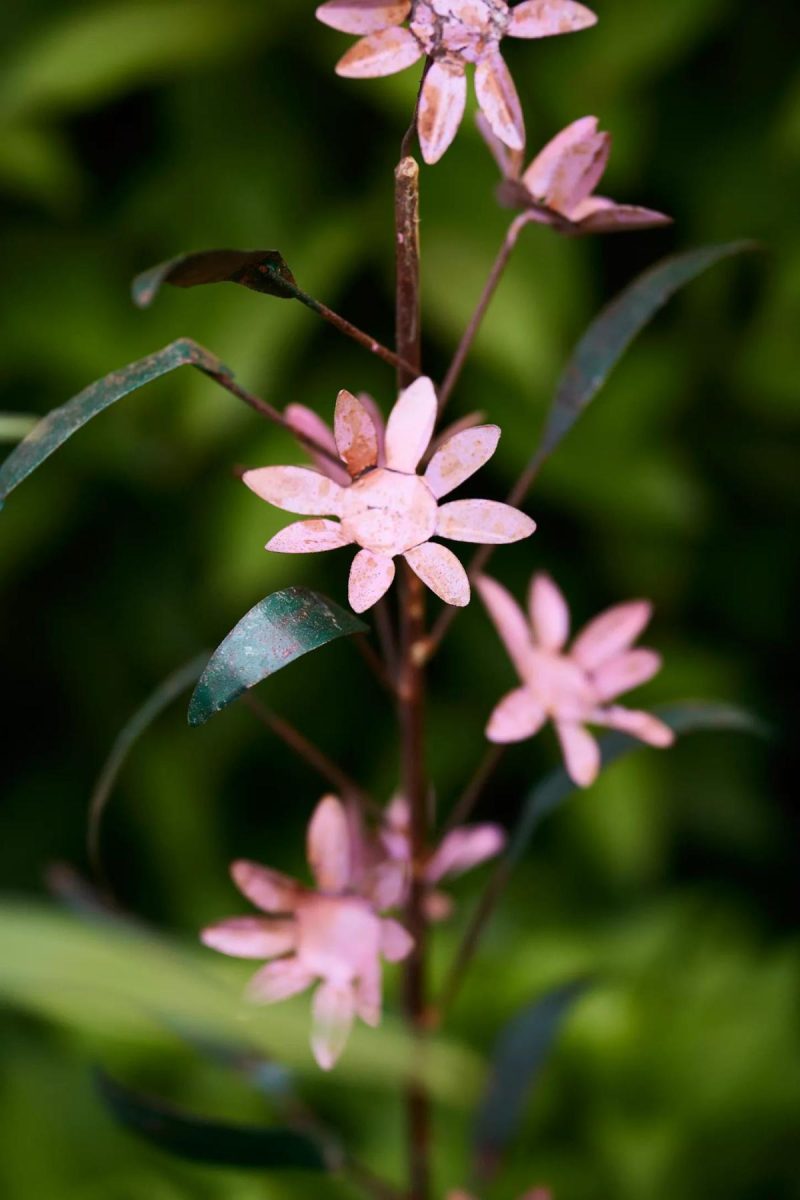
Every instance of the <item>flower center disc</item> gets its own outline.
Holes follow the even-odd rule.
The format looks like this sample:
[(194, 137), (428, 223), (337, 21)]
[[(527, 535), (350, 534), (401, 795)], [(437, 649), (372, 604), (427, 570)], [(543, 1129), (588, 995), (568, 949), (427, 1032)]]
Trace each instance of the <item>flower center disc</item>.
[(549, 715), (568, 720), (582, 718), (594, 707), (595, 697), (587, 676), (577, 665), (564, 656), (532, 647), (527, 675), (528, 686)]
[(341, 521), (344, 533), (365, 549), (390, 556), (399, 554), (429, 540), (435, 530), (437, 505), (434, 496), (423, 479), (418, 476), (399, 473), (386, 468), (378, 468), (370, 472), (347, 488), (343, 499)]
[(470, 62), (477, 62), (490, 46), (498, 42), (506, 32), (510, 17), (509, 7), (505, 0), (417, 0), (413, 7), (410, 29), (427, 55), (439, 59), (451, 56)]

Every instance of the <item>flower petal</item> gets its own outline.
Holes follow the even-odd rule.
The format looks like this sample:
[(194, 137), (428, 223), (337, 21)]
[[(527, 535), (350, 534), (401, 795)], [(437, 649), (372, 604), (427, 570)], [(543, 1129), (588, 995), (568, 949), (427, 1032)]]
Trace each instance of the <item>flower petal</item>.
[(350, 34), (363, 35), (374, 33), (391, 26), (401, 25), (411, 10), (411, 0), (401, 0), (394, 2), (383, 0), (329, 0), (317, 8), (316, 15), (321, 22), (333, 29)]
[(339, 514), (341, 506), (342, 487), (328, 476), (310, 468), (298, 466), (274, 466), (246, 471), (242, 477), (245, 484), (258, 496), (272, 505), (293, 513), (318, 516), (335, 516)]
[(438, 508), (436, 532), (439, 536), (458, 541), (488, 544), (505, 544), (515, 542), (531, 536), (536, 528), (535, 522), (519, 510), (503, 503), (479, 499), (471, 499), (450, 502)]
[(469, 579), (463, 566), (457, 557), (446, 547), (431, 542), (427, 542), (405, 553), (404, 557), (412, 569), (433, 592), (446, 603), (458, 607), (464, 607), (469, 603), (470, 595)]
[(590, 27), (597, 23), (597, 15), (584, 6), (571, 0), (525, 0), (511, 9), (511, 20), (506, 32), (508, 36), (523, 38), (537, 38), (573, 32)]
[(377, 432), (370, 414), (360, 400), (344, 388), (338, 394), (335, 411), (334, 426), (334, 434), (338, 453), (345, 463), (350, 475), (355, 478), (368, 469), (376, 466), (378, 459), (378, 441)]
[(525, 152), (521, 149), (513, 150), (506, 146), (494, 133), (485, 115), (479, 111), (476, 115), (476, 123), (480, 133), (493, 156), (504, 178), (509, 179), (519, 179), (521, 175)]
[(399, 72), (412, 65), (422, 56), (422, 49), (408, 29), (391, 27), (364, 37), (353, 45), (337, 63), (336, 72), (340, 76), (352, 78), (368, 78), (386, 76)]
[(652, 615), (652, 605), (647, 601), (641, 600), (624, 603), (610, 608), (588, 623), (574, 641), (570, 653), (571, 657), (587, 671), (593, 671), (631, 645), (647, 625)]
[(556, 729), (564, 757), (567, 772), (576, 784), (581, 787), (587, 787), (593, 783), (599, 772), (601, 763), (599, 747), (593, 736), (581, 725), (573, 722), (556, 721)]
[(402, 924), (392, 918), (384, 918), (381, 923), (381, 954), (388, 962), (397, 962), (402, 960), (410, 954), (414, 945), (414, 940)]
[(583, 234), (624, 232), (630, 230), (638, 230), (665, 226), (673, 223), (673, 218), (657, 211), (642, 207), (617, 203), (602, 197), (591, 197), (575, 208), (571, 218), (580, 224), (579, 232)]
[(433, 164), (439, 160), (454, 140), (463, 117), (466, 101), (466, 78), (462, 62), (437, 61), (433, 63), (426, 76), (421, 91), (418, 114), (417, 129), (423, 157), (426, 163)]
[(380, 408), (373, 397), (365, 392), (359, 392), (358, 398), (371, 417), (376, 432), (378, 447), (377, 461), (379, 466), (385, 466), (385, 421)]
[(584, 117), (573, 123), (555, 137), (534, 160), (523, 176), (523, 184), (534, 199), (541, 200), (554, 210), (572, 220), (577, 221), (592, 192), (605, 171), (610, 153), (611, 139), (609, 134), (598, 131), (598, 123), (596, 117)]
[(324, 1070), (330, 1070), (335, 1064), (344, 1049), (351, 1030), (355, 1011), (355, 1001), (352, 986), (348, 984), (323, 983), (316, 989), (312, 1007), (312, 1032), (311, 1043), (314, 1056), (319, 1066)]
[(525, 142), (525, 128), (520, 102), (511, 74), (498, 50), (494, 49), (488, 52), (477, 64), (475, 75), (475, 86), (478, 102), (496, 136), (512, 150), (523, 150)]
[(534, 198), (545, 201), (550, 197), (554, 189), (554, 180), (558, 171), (562, 169), (565, 162), (570, 160), (580, 146), (598, 137), (598, 119), (593, 116), (586, 116), (571, 123), (552, 138), (533, 160), (522, 176), (522, 181), (528, 191)]
[(426, 482), (437, 499), (451, 492), (483, 466), (494, 454), (502, 431), (495, 425), (483, 425), (454, 434), (434, 454), (424, 474)]
[(545, 649), (557, 651), (561, 650), (565, 644), (569, 635), (570, 617), (569, 610), (563, 595), (552, 579), (546, 573), (539, 573), (532, 578), (528, 601), (530, 617), (534, 638), (537, 644)]
[[(325, 448), (334, 456), (339, 456), (332, 432), (326, 423), (316, 412), (304, 405), (298, 404), (289, 404), (284, 411), (284, 417), (290, 429), (313, 440)], [(320, 471), (339, 484), (347, 485), (350, 481), (350, 475), (342, 464), (316, 452), (313, 448), (306, 446), (305, 448)]]
[(247, 997), (254, 1001), (264, 1003), (275, 1003), (305, 990), (314, 980), (313, 974), (304, 967), (296, 957), (288, 957), (268, 964), (256, 973), (250, 981), (247, 988)]
[(350, 571), (348, 592), (350, 605), (356, 613), (361, 613), (373, 606), (386, 592), (394, 579), (395, 565), (392, 558), (366, 549), (361, 549), (353, 560)]
[(591, 719), (594, 723), (601, 724), (619, 730), (656, 747), (663, 748), (671, 746), (675, 740), (675, 734), (666, 724), (651, 714), (637, 710), (632, 710), (619, 706), (612, 706), (592, 712)]
[(445, 893), (439, 890), (429, 890), (423, 900), (423, 910), (428, 920), (432, 922), (440, 922), (449, 919), (455, 909), (452, 899)]
[(293, 879), (249, 860), (235, 860), (231, 866), (231, 875), (237, 887), (247, 899), (257, 907), (269, 913), (291, 913), (304, 891), (303, 887)]
[(661, 655), (649, 649), (635, 649), (621, 654), (602, 664), (592, 676), (592, 683), (600, 701), (607, 701), (648, 681), (660, 670), (662, 663)]
[(321, 891), (336, 894), (345, 892), (351, 881), (352, 867), (349, 824), (346, 812), (341, 802), (336, 796), (330, 795), (321, 798), (314, 811), (307, 832), (307, 858), (318, 887)]
[(490, 577), (481, 574), (476, 581), (478, 591), (516, 669), (522, 678), (526, 678), (530, 664), (532, 645), (531, 631), (522, 609), (507, 589)]
[(398, 908), (405, 901), (408, 889), (409, 869), (404, 861), (384, 861), (367, 874), (364, 887), (364, 894), (376, 911), (380, 912), (389, 909)]
[(425, 872), (426, 881), (437, 884), (444, 876), (461, 874), (499, 853), (505, 845), (506, 837), (504, 830), (499, 825), (488, 823), (465, 826), (456, 828), (446, 835), (427, 865)]
[(355, 1010), (358, 1017), (368, 1025), (374, 1028), (380, 1024), (382, 1009), (382, 978), (380, 962), (376, 959), (361, 974), (355, 984), (354, 994)]
[(289, 553), (310, 553), (331, 550), (351, 544), (351, 539), (345, 535), (339, 522), (322, 519), (314, 519), (294, 523), (286, 527), (270, 539), (265, 548), (270, 551)]
[(536, 734), (545, 722), (546, 714), (543, 707), (526, 687), (521, 687), (510, 692), (497, 704), (490, 717), (486, 730), (487, 739), (498, 744), (506, 744), (526, 740)]
[(418, 464), (430, 442), (437, 415), (436, 393), (429, 377), (420, 377), (400, 394), (389, 416), (385, 433), (386, 462), (389, 469), (411, 474), (415, 472)]
[(281, 955), (293, 949), (296, 941), (296, 927), (294, 921), (289, 919), (269, 919), (257, 917), (244, 916), (227, 919), (205, 928), (200, 935), (203, 943), (211, 948), (235, 957), (265, 959)]

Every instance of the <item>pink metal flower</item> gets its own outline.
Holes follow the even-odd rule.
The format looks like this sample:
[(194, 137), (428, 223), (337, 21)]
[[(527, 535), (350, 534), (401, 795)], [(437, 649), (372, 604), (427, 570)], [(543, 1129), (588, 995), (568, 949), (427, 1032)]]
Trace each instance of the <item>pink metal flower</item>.
[[(424, 880), (429, 890), (425, 900), (425, 910), (429, 920), (436, 921), (446, 919), (452, 911), (452, 901), (436, 886), (445, 878), (461, 874), (500, 853), (506, 842), (505, 831), (498, 825), (491, 822), (456, 827), (446, 834), (425, 865)], [(410, 812), (407, 800), (402, 795), (396, 795), (388, 807), (380, 836), (388, 861), (385, 869), (387, 876), (393, 864), (398, 874), (398, 882), (395, 887), (402, 886), (405, 899), (411, 872)]]
[(313, 890), (273, 870), (243, 859), (232, 863), (231, 874), (238, 888), (267, 917), (234, 917), (204, 929), (201, 935), (204, 944), (235, 957), (273, 960), (255, 974), (248, 985), (248, 996), (256, 1002), (273, 1003), (302, 991), (320, 980), (313, 999), (312, 1051), (322, 1069), (331, 1069), (344, 1048), (355, 1016), (376, 1027), (381, 1015), (381, 957), (391, 962), (402, 960), (412, 950), (412, 938), (396, 920), (379, 917), (378, 910), (397, 904), (397, 897), (387, 891), (387, 876), (365, 869), (364, 846), (359, 824), (335, 796), (325, 796), (319, 803), (308, 826), (307, 857), (317, 885)]
[(486, 731), (488, 739), (499, 744), (525, 740), (538, 732), (549, 718), (554, 722), (568, 772), (578, 786), (590, 786), (601, 768), (599, 746), (584, 726), (588, 723), (618, 729), (657, 747), (668, 747), (675, 740), (672, 730), (653, 715), (608, 703), (624, 692), (649, 680), (661, 667), (661, 657), (652, 650), (630, 648), (650, 619), (652, 608), (648, 601), (633, 601), (613, 607), (595, 618), (576, 636), (568, 652), (564, 650), (569, 634), (569, 612), (561, 591), (545, 573), (535, 575), (529, 591), (529, 620), (506, 589), (486, 575), (477, 582), (478, 589), (523, 684), (504, 697), (492, 713)]
[(512, 7), (503, 0), (406, 0), (394, 3), (383, 0), (329, 0), (317, 9), (318, 19), (337, 30), (363, 36), (341, 59), (335, 69), (340, 76), (362, 78), (390, 75), (407, 68), (426, 55), (432, 62), (423, 83), (418, 114), (418, 133), (425, 162), (436, 163), (455, 138), (466, 104), (466, 66), (474, 63), (476, 93), (479, 105), (497, 137), (514, 150), (524, 147), (524, 123), (516, 87), (498, 48), (504, 36), (532, 39), (577, 31), (595, 24), (597, 17), (575, 0), (526, 0)]
[(611, 135), (598, 129), (598, 119), (592, 116), (579, 119), (557, 134), (534, 159), (523, 174), (523, 149), (510, 149), (499, 140), (487, 121), (479, 113), (477, 123), (504, 176), (498, 192), (501, 202), (511, 207), (527, 209), (534, 219), (570, 236), (649, 228), (671, 224), (672, 218), (654, 210), (623, 204), (592, 194), (607, 166), (611, 148)]
[[(395, 575), (394, 557), (402, 555), (412, 569), (444, 602), (460, 607), (469, 603), (470, 587), (464, 567), (449, 549), (430, 540), (436, 535), (458, 541), (492, 544), (510, 543), (532, 535), (536, 523), (514, 507), (489, 500), (459, 500), (439, 505), (439, 500), (460, 485), (489, 460), (497, 445), (501, 431), (494, 425), (479, 426), (456, 433), (434, 453), (422, 476), (416, 470), (431, 440), (437, 412), (436, 396), (431, 380), (423, 376), (401, 393), (387, 421), (384, 446), (368, 405), (345, 390), (337, 398), (334, 426), (335, 447), (347, 470), (347, 480), (342, 482), (309, 468), (294, 466), (266, 467), (246, 472), (242, 479), (261, 499), (286, 510), (316, 518), (287, 526), (267, 543), (267, 550), (297, 553), (320, 551), (355, 544), (361, 547), (351, 566), (348, 597), (355, 612), (365, 611), (385, 594)], [(327, 432), (321, 422), (316, 434)]]

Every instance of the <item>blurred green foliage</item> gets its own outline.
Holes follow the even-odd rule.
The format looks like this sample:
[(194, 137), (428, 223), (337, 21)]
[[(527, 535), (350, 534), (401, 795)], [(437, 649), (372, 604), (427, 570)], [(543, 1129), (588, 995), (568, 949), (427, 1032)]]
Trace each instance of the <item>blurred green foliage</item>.
[[(796, 577), (800, 280), (800, 83), (795, 5), (734, 0), (597, 0), (598, 29), (577, 37), (508, 47), (534, 148), (574, 117), (595, 111), (615, 138), (608, 192), (674, 213), (674, 230), (577, 244), (531, 229), (519, 247), (452, 406), (457, 414), (481, 408), (505, 430), (482, 493), (499, 497), (531, 451), (565, 355), (602, 302), (664, 251), (748, 235), (766, 243), (764, 260), (722, 265), (678, 298), (639, 341), (543, 474), (530, 507), (540, 525), (534, 541), (498, 554), (495, 570), (519, 591), (535, 565), (554, 572), (580, 621), (619, 597), (651, 595), (658, 614), (650, 637), (668, 663), (643, 700), (710, 695), (757, 710), (777, 731), (771, 745), (732, 735), (698, 735), (668, 754), (645, 751), (619, 763), (544, 826), (495, 923), (448, 1032), (485, 1054), (504, 1020), (546, 988), (590, 970), (599, 982), (575, 1008), (493, 1198), (505, 1200), (540, 1178), (563, 1200), (787, 1200), (800, 1195), (800, 1050), (798, 1046), (797, 831), (788, 719), (796, 670), (792, 586)], [(140, 269), (182, 251), (224, 245), (280, 247), (302, 285), (387, 342), (392, 330), (391, 170), (414, 98), (415, 72), (376, 82), (337, 81), (331, 68), (348, 39), (320, 26), (298, 0), (27, 0), (0, 13), (0, 412), (45, 412), (96, 378), (183, 335), (198, 338), (275, 405), (299, 399), (330, 415), (337, 388), (370, 389), (386, 408), (394, 386), (389, 372), (299, 308), (225, 286), (164, 295), (146, 315), (130, 307), (128, 281)], [(2, 883), (17, 893), (36, 894), (53, 859), (84, 863), (85, 808), (95, 774), (118, 730), (163, 676), (226, 633), (268, 591), (301, 582), (344, 596), (344, 560), (267, 557), (260, 547), (282, 522), (236, 481), (232, 467), (295, 459), (295, 447), (207, 380), (187, 375), (160, 381), (91, 425), (10, 500), (1, 518), (0, 621), (5, 696)], [(302, 871), (302, 829), (322, 785), (239, 707), (192, 731), (179, 704), (135, 747), (107, 817), (106, 862), (124, 904), (189, 943), (200, 924), (239, 909), (225, 866), (238, 853)], [(352, 1195), (341, 1183), (193, 1168), (164, 1158), (116, 1130), (92, 1091), (88, 1063), (109, 1049), (70, 1015), (69, 974), (6, 926), (6, 958), (54, 992), (37, 1012), (11, 1006), (3, 1020), (0, 1193), (11, 1200), (251, 1200)], [(422, 171), (426, 366), (440, 376), (481, 285), (507, 219), (493, 204), (494, 166), (468, 121), (441, 165)], [(268, 682), (269, 698), (381, 797), (396, 786), (396, 748), (383, 697), (348, 644), (333, 645)], [(472, 772), (487, 711), (512, 678), (478, 604), (459, 618), (432, 675), (430, 766), (445, 807)], [(366, 1077), (370, 1050), (363, 1038), (340, 1082), (303, 1075), (305, 1090), (367, 1161), (396, 1173), (403, 1158), (399, 1101)], [(129, 1062), (194, 1109), (259, 1117), (260, 1105), (233, 1081), (178, 1054), (128, 1048)], [(513, 750), (481, 810), (511, 821), (527, 788), (556, 758), (548, 735)], [(470, 1113), (440, 1106), (436, 1174), (442, 1189), (466, 1179)], [(459, 915), (435, 940), (436, 977), (444, 971), (480, 877), (458, 888)]]

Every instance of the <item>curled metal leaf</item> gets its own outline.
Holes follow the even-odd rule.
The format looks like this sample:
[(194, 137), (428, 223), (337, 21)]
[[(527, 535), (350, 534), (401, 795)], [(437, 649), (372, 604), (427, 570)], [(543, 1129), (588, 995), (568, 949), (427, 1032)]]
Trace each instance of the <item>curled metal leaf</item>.
[(297, 298), (298, 290), (294, 276), (280, 253), (275, 250), (259, 250), (243, 251), (231, 249), (219, 249), (181, 255), (150, 268), (136, 277), (132, 285), (133, 300), (138, 307), (145, 308), (151, 305), (163, 284), (184, 288), (224, 282), (235, 283), (254, 291), (284, 299)]

